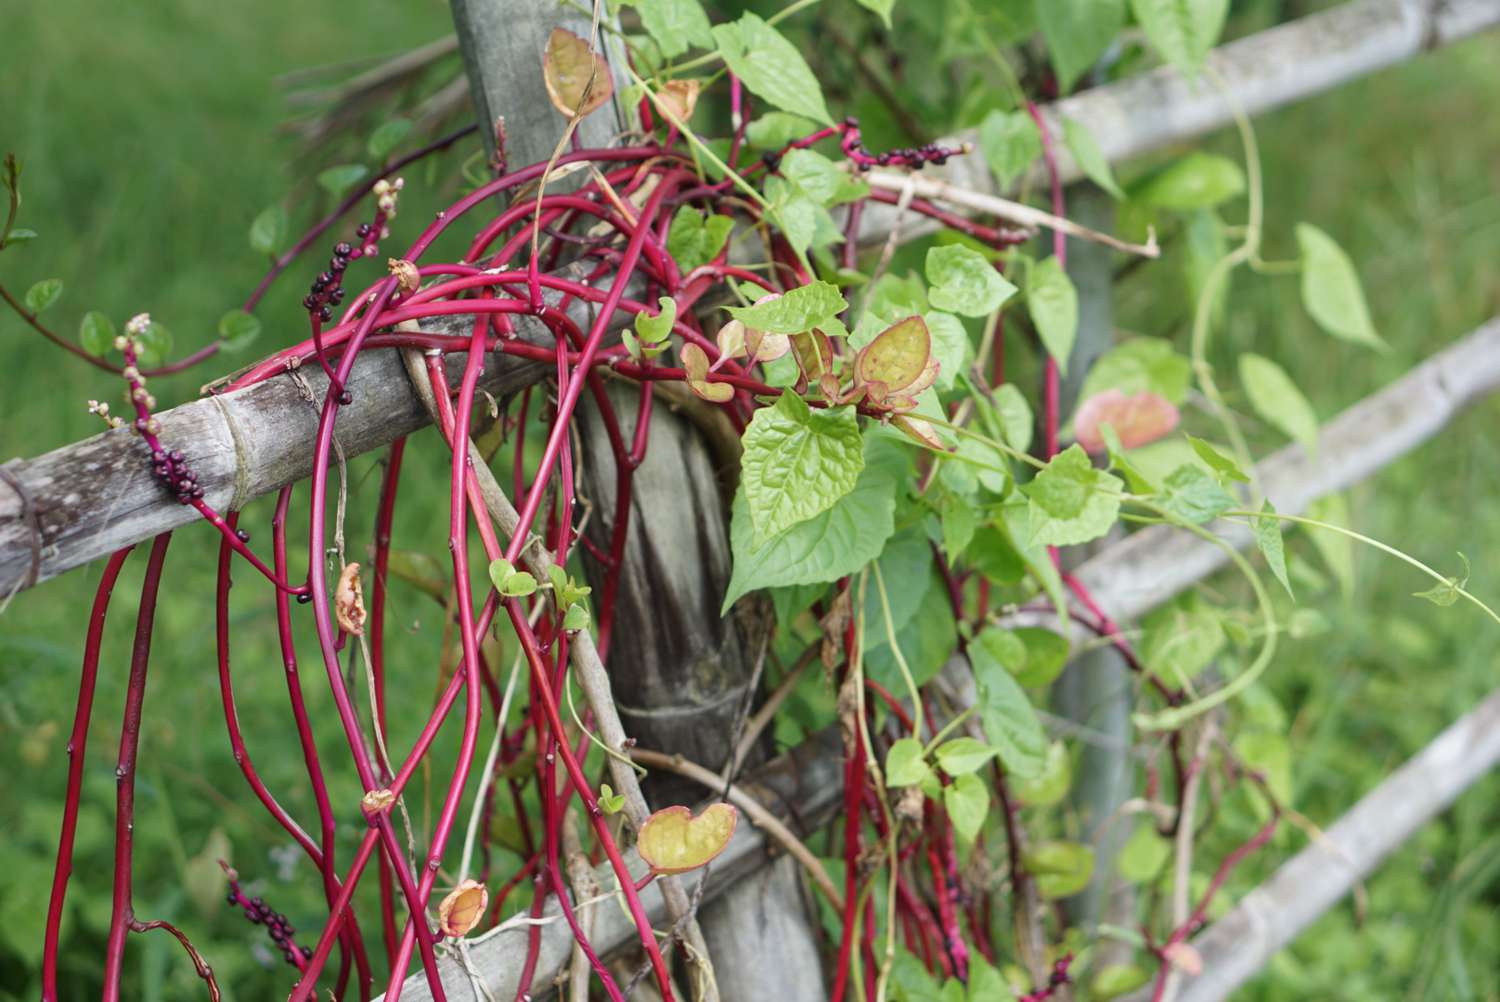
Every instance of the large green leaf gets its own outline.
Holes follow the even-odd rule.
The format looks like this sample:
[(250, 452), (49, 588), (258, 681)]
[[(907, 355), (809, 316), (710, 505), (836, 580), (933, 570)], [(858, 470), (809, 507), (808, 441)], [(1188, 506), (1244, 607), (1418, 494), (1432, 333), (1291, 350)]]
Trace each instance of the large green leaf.
[(924, 748), (921, 742), (914, 738), (908, 737), (899, 739), (892, 744), (887, 754), (884, 778), (887, 786), (896, 787), (916, 785), (929, 778), (931, 771), (924, 755)]
[(1017, 289), (1001, 275), (990, 261), (970, 247), (960, 244), (949, 244), (928, 249), (925, 262), (925, 273), (931, 285), (928, 295), (931, 306), (967, 316), (987, 316), (1015, 293)]
[(1245, 175), (1239, 164), (1221, 155), (1200, 151), (1194, 151), (1176, 160), (1134, 190), (1132, 198), (1155, 208), (1183, 211), (1210, 208), (1244, 193), (1246, 186)]
[(1008, 189), (1043, 153), (1040, 132), (1030, 114), (1023, 110), (1007, 112), (996, 109), (989, 112), (979, 126), (979, 147), (987, 165), (1002, 190)]
[[(941, 578), (935, 573), (928, 573), (924, 587), (921, 581), (906, 582), (897, 586), (920, 592), (921, 600), (916, 611), (897, 634), (896, 641), (915, 684), (923, 685), (938, 673), (954, 651), (958, 638), (950, 596)], [(865, 674), (891, 689), (904, 692), (906, 683), (892, 649), (888, 644), (873, 646), (872, 640), (883, 631), (883, 622), (867, 620), (863, 629), (867, 648), (864, 661)]]
[(815, 281), (809, 284), (792, 289), (774, 299), (748, 307), (728, 307), (728, 312), (749, 328), (769, 333), (795, 334), (804, 332), (831, 320), (848, 307), (846, 301), (835, 285), (821, 281)]
[(668, 250), (684, 274), (713, 260), (722, 249), (733, 227), (732, 216), (716, 214), (706, 215), (685, 204), (672, 217), (667, 240)]
[(1070, 90), (1076, 81), (1090, 69), (1113, 41), (1125, 22), (1125, 0), (1036, 0), (1036, 12), (1059, 82), (1064, 90)]
[(1114, 523), (1118, 514), (1123, 485), (1119, 479), (1104, 471), (1095, 469), (1081, 446), (1075, 444), (1053, 458), (1023, 490), (1030, 501), (1029, 510), (1033, 543), (1058, 546), (1079, 544), (1102, 536)]
[(944, 806), (956, 832), (966, 842), (972, 842), (977, 838), (988, 812), (990, 800), (988, 785), (974, 773), (959, 775), (952, 783), (942, 789)]
[(1190, 78), (1197, 76), (1208, 53), (1216, 43), (1223, 28), (1229, 0), (1131, 0), (1135, 18), (1148, 38), (1164, 59)]
[(774, 406), (758, 409), (744, 433), (741, 481), (758, 539), (764, 540), (827, 510), (853, 488), (864, 465), (863, 444), (855, 412), (851, 407), (814, 410), (794, 393), (783, 393)]
[(747, 12), (736, 22), (713, 26), (712, 32), (720, 53), (730, 69), (753, 94), (786, 111), (829, 125), (833, 123), (824, 100), (819, 82), (796, 47), (757, 14)]
[(1125, 196), (1114, 176), (1108, 162), (1091, 131), (1082, 123), (1070, 118), (1063, 118), (1064, 141), (1084, 175), (1115, 198), (1123, 201)]
[(1190, 524), (1201, 524), (1212, 520), (1238, 504), (1238, 499), (1222, 487), (1216, 478), (1197, 465), (1185, 464), (1174, 471), (1164, 480), (1160, 503), (1166, 511)]
[[(891, 632), (900, 634), (922, 603), (924, 591), (920, 585), (929, 579), (933, 561), (931, 546), (921, 526), (914, 526), (895, 535), (887, 544), (876, 562), (884, 585), (891, 619)], [(865, 646), (867, 652), (887, 643), (887, 626), (879, 589), (872, 571), (865, 598)]]
[(1038, 890), (1044, 898), (1055, 899), (1076, 894), (1087, 886), (1092, 875), (1094, 864), (1094, 849), (1082, 843), (1066, 841), (1045, 841), (1029, 846), (1024, 855), (1024, 864), (1036, 879)]
[(1245, 353), (1239, 357), (1239, 374), (1253, 408), (1260, 417), (1298, 442), (1310, 453), (1316, 452), (1318, 439), (1318, 420), (1310, 404), (1297, 386), (1281, 367), (1269, 359), (1253, 353)]
[(1027, 281), (1027, 307), (1042, 343), (1058, 366), (1059, 372), (1065, 374), (1078, 329), (1078, 297), (1074, 285), (1056, 257), (1048, 257), (1031, 268)]
[(1117, 389), (1129, 397), (1144, 392), (1154, 393), (1174, 404), (1180, 404), (1185, 399), (1191, 377), (1191, 365), (1188, 359), (1176, 351), (1171, 342), (1163, 338), (1135, 337), (1111, 348), (1097, 359), (1086, 376), (1079, 398), (1086, 399), (1108, 389)]
[(932, 309), (922, 316), (930, 332), (932, 356), (939, 362), (939, 373), (935, 384), (941, 392), (951, 389), (958, 376), (965, 371), (973, 354), (973, 348), (962, 322), (952, 314)]
[(1040, 774), (1045, 765), (1048, 742), (1034, 708), (1011, 672), (994, 654), (993, 641), (986, 640), (987, 629), (969, 645), (968, 652), (979, 693), (981, 719), (987, 738), (998, 750), (1001, 761), (1007, 770), (1021, 777), (1033, 777)]
[(675, 58), (694, 46), (709, 48), (713, 46), (714, 40), (709, 20), (698, 0), (625, 0), (637, 9), (643, 26), (661, 50), (661, 55), (668, 59)]
[(1319, 326), (1329, 333), (1344, 340), (1379, 347), (1386, 346), (1375, 330), (1357, 272), (1348, 256), (1329, 235), (1309, 224), (1303, 223), (1297, 226), (1296, 233), (1302, 257), (1301, 289), (1304, 306)]
[(892, 446), (873, 437), (865, 446), (866, 463), (853, 489), (827, 511), (760, 542), (756, 540), (743, 484), (732, 505), (730, 533), (734, 569), (721, 610), (725, 613), (741, 595), (760, 588), (821, 584), (853, 573), (880, 555), (893, 531), (897, 487), (905, 473), (905, 457)]

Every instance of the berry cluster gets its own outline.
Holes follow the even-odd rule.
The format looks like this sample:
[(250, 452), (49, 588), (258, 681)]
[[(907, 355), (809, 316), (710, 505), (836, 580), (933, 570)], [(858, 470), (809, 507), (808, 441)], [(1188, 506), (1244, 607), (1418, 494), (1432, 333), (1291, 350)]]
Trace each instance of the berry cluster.
[[(312, 283), (309, 294), (302, 300), (302, 305), (321, 322), (329, 322), (332, 317), (332, 307), (339, 305), (344, 299), (346, 290), (342, 286), (343, 276), (351, 260), (360, 255), (348, 242), (340, 242), (334, 247), (328, 270), (319, 274)], [(370, 224), (361, 224), (357, 232), (362, 241), (369, 236)]]
[(1071, 983), (1071, 978), (1069, 970), (1073, 961), (1073, 955), (1069, 953), (1064, 955), (1055, 961), (1046, 986), (1020, 997), (1019, 1002), (1048, 1002), (1063, 987)]
[(241, 908), (247, 919), (253, 924), (266, 926), (270, 937), (288, 963), (301, 969), (314, 952), (310, 947), (297, 945), (294, 940), (295, 929), (285, 915), (277, 912), (265, 903), (260, 896), (247, 897), (243, 894), (234, 871), (225, 866), (229, 879), (229, 889), (226, 899), (229, 906)]
[(952, 156), (961, 155), (966, 149), (941, 146), (935, 143), (928, 143), (918, 147), (904, 147), (872, 155), (863, 145), (857, 119), (851, 117), (844, 120), (842, 131), (841, 147), (846, 156), (863, 171), (875, 166), (903, 167), (919, 170), (929, 163), (941, 166)]
[(152, 451), (153, 474), (183, 505), (204, 497), (204, 489), (198, 484), (196, 476), (186, 463), (183, 453), (177, 449), (170, 452), (157, 448)]

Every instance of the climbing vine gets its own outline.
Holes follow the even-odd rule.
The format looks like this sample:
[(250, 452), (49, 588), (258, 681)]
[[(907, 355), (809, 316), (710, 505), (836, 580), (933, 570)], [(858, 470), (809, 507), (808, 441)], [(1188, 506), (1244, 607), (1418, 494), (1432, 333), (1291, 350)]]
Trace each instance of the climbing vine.
[[(1465, 577), (1447, 577), (1343, 526), (1336, 510), (1283, 515), (1262, 497), (1252, 453), (1219, 384), (1232, 375), (1258, 418), (1312, 452), (1318, 419), (1291, 377), (1267, 356), (1245, 351), (1230, 375), (1207, 362), (1234, 270), (1297, 271), (1311, 318), (1355, 349), (1383, 346), (1351, 260), (1324, 231), (1298, 225), (1299, 262), (1262, 261), (1263, 208), (1253, 131), (1240, 120), (1245, 162), (1195, 151), (1123, 187), (1083, 122), (1047, 114), (1028, 98), (1066, 90), (1097, 65), (1126, 22), (1126, 3), (1038, 3), (1022, 35), (1041, 34), (1051, 68), (1022, 78), (995, 49), (1013, 100), (983, 118), (976, 146), (935, 142), (872, 151), (856, 118), (835, 118), (805, 57), (776, 25), (807, 5), (713, 24), (696, 0), (630, 0), (619, 94), (595, 38), (556, 30), (536, 64), (568, 128), (616, 99), (634, 115), (634, 133), (610, 148), (560, 148), (548, 162), (510, 165), (501, 129), (487, 174), (420, 228), (400, 213), (407, 168), (467, 137), (465, 129), (393, 160), (409, 129), (388, 121), (370, 141), (379, 169), (332, 167), (318, 177), (342, 202), (292, 244), (281, 208), (255, 218), (249, 244), (274, 264), (211, 343), (173, 362), (168, 328), (144, 313), (117, 329), (103, 311), (83, 313), (76, 342), (47, 325), (64, 288), (52, 278), (3, 299), (39, 333), (124, 382), (126, 417), (101, 400), (89, 404), (170, 499), (194, 509), (219, 543), (212, 614), (226, 732), (251, 796), (316, 869), (327, 910), (299, 927), (225, 862), (227, 902), (267, 936), (286, 966), (291, 999), (397, 997), (413, 964), (439, 999), (445, 957), (467, 966), (470, 937), (500, 926), (530, 928), (519, 985), (532, 986), (552, 901), (592, 972), (591, 993), (622, 1001), (632, 986), (593, 949), (582, 910), (614, 899), (628, 912), (647, 976), (670, 1001), (678, 962), (698, 997), (714, 975), (691, 932), (694, 902), (674, 877), (711, 867), (742, 823), (771, 830), (820, 892), (832, 999), (1111, 998), (1195, 968), (1190, 938), (1214, 913), (1230, 870), (1269, 841), (1285, 815), (1291, 756), (1280, 733), (1238, 724), (1234, 705), (1271, 666), (1297, 580), (1282, 527), (1308, 526), (1335, 576), (1351, 539), (1394, 553), (1438, 583), (1422, 595), (1441, 605), (1472, 598)], [(769, 716), (742, 722), (737, 748), (767, 729), (784, 743), (836, 727), (842, 748), (840, 813), (832, 828), (798, 838), (716, 774), (627, 741), (609, 686), (611, 638), (632, 627), (616, 615), (635, 475), (652, 443), (650, 414), (665, 402), (729, 423), (740, 450), (728, 531), (734, 567), (719, 614), (754, 604), (771, 610)], [(193, 468), (194, 442), (165, 443), (156, 377), (250, 350), (262, 335), (261, 297), (319, 245), (330, 253), (303, 298), (305, 337), (210, 384), (212, 394), (296, 379), (318, 411), (310, 478), (279, 491), (270, 521), (213, 507)], [(1099, 825), (1129, 829), (1117, 873), (1140, 892), (1138, 928), (1077, 922), (1063, 903), (1095, 878), (1095, 848), (1068, 804), (1079, 743), (1100, 738), (1051, 718), (1045, 695), (1073, 654), (1108, 645), (1129, 668), (1143, 789)], [(1243, 580), (1244, 610), (1196, 594), (1176, 599), (1128, 633), (1088, 591), (1070, 550), (1142, 524), (1165, 524), (1223, 547)], [(1082, 308), (1067, 260), (1080, 241), (1154, 268), (1160, 228), (1189, 245), (1189, 350), (1160, 335), (1132, 337), (1102, 353), (1065, 403)], [(215, 999), (213, 967), (177, 926), (136, 915), (132, 879), (138, 742), (170, 533), (152, 542), (138, 605), (118, 757), (112, 901), (102, 980), (105, 999), (120, 998), (129, 936), (163, 928), (179, 940)], [(286, 752), (302, 759), (313, 811), (297, 817), (261, 778), (236, 714), (229, 591), (235, 580), (270, 599), (287, 685)], [(360, 399), (362, 359), (395, 352), (438, 432), (395, 441), (383, 457), (368, 567), (348, 556), (349, 464), (338, 438), (340, 412)], [(103, 633), (129, 548), (109, 557), (88, 624), (43, 960), (43, 998), (63, 998), (58, 962), (67, 893), (96, 876), (71, 872)], [(395, 580), (411, 582), (439, 601), (448, 635), (425, 725), (407, 748), (389, 740), (388, 706), (415, 690), (386, 657)], [(1204, 59), (1222, 31), (1227, 2), (1133, 0), (1128, 12), (1160, 61), (1216, 87)], [(441, 453), (448, 475), (447, 564), (401, 552), (391, 537), (405, 463), (413, 450)], [(582, 532), (594, 512), (578, 467), (585, 407), (596, 409), (618, 474), (607, 541)], [(956, 158), (982, 157), (999, 188), (1038, 183), (1049, 209), (920, 181)], [(1068, 219), (1063, 157), (1120, 202), (1118, 233), (1104, 234)], [(709, 807), (648, 809), (640, 769), (702, 774)], [(1196, 834), (1221, 810), (1254, 816), (1253, 835), (1214, 861), (1194, 853)], [(9, 157), (1, 251), (23, 243), (20, 162)], [(482, 385), (489, 368), (524, 363), (538, 374), (531, 388), (495, 401)], [(917, 269), (891, 266), (900, 226), (935, 229)], [(335, 803), (327, 775), (337, 768), (358, 775), (359, 805)], [(509, 869), (490, 852), (504, 814), (517, 830)], [(660, 879), (671, 921), (654, 923), (642, 891)], [(869, 219), (894, 212), (887, 245), (862, 240)], [(442, 789), (435, 812), (410, 805), (416, 780)], [(1230, 524), (1250, 530), (1254, 562), (1222, 536)], [(451, 261), (432, 249), (458, 234), (468, 243)], [(309, 708), (315, 685), (332, 700), (332, 717)], [(894, 3), (860, 0), (889, 27)], [(358, 806), (356, 849), (338, 845)], [(338, 764), (318, 731), (343, 736)], [(1243, 226), (1223, 221), (1244, 200)]]

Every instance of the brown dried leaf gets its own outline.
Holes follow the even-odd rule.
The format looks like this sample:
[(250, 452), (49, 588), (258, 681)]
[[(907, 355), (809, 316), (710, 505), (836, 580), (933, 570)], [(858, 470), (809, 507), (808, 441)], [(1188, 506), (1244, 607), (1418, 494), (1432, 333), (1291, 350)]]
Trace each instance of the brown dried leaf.
[(1177, 407), (1160, 395), (1147, 391), (1128, 396), (1118, 389), (1109, 389), (1091, 396), (1080, 404), (1074, 418), (1074, 425), (1077, 441), (1088, 453), (1100, 453), (1107, 449), (1100, 430), (1104, 424), (1110, 425), (1119, 437), (1122, 446), (1128, 449), (1148, 444), (1167, 435), (1177, 426), (1180, 417)]
[(408, 260), (391, 258), (387, 260), (389, 273), (398, 278), (399, 286), (401, 292), (408, 295), (416, 291), (420, 285), (420, 277), (417, 265)]
[(696, 106), (702, 82), (695, 79), (676, 79), (668, 82), (660, 89), (657, 95), (659, 101), (678, 122), (687, 123), (691, 117)]
[(374, 815), (387, 811), (396, 800), (394, 792), (388, 789), (382, 788), (367, 792), (361, 800), (362, 811), (367, 815)]
[(731, 804), (720, 802), (709, 806), (696, 818), (686, 806), (676, 805), (654, 812), (640, 828), (637, 847), (640, 855), (658, 874), (682, 873), (704, 866), (721, 853), (728, 844), (736, 827), (738, 812)]
[(592, 51), (586, 41), (575, 34), (559, 27), (554, 29), (549, 37), (543, 60), (544, 81), (549, 98), (558, 111), (568, 117), (584, 117), (612, 98), (613, 83), (608, 66), (602, 56)]
[(484, 885), (472, 879), (465, 879), (443, 899), (438, 909), (440, 929), (446, 937), (460, 938), (467, 934), (482, 919), (488, 904), (488, 892)]
[(849, 623), (852, 613), (850, 592), (848, 588), (839, 590), (829, 610), (819, 622), (822, 633), (820, 656), (823, 666), (831, 672), (843, 661), (844, 651), (844, 635)]
[(367, 615), (363, 599), (360, 572), (360, 566), (357, 562), (346, 564), (337, 583), (334, 595), (335, 617), (341, 629), (355, 637), (363, 636), (364, 623)]

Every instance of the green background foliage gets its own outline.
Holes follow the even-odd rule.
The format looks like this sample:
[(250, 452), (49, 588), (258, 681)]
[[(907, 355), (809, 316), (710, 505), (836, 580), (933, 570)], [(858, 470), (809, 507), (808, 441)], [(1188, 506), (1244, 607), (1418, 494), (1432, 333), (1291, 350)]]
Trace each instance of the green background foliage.
[[(265, 207), (286, 199), (296, 228), (331, 203), (314, 179), (324, 168), (367, 158), (362, 135), (309, 157), (277, 131), (288, 113), (272, 78), (309, 65), (391, 53), (448, 31), (446, 4), (369, 2), (352, 17), (333, 4), (167, 2), (129, 8), (60, 0), (7, 10), (0, 93), (6, 95), (5, 144), (26, 160), (24, 222), (41, 237), (0, 257), (0, 281), (17, 291), (56, 276), (67, 286), (47, 317), (70, 334), (88, 309), (102, 311), (118, 328), (131, 313), (148, 309), (175, 332), (179, 355), (207, 343), (263, 270), (246, 234)], [(1237, 281), (1212, 359), (1227, 374), (1244, 350), (1270, 357), (1292, 375), (1324, 420), (1498, 311), (1500, 290), (1492, 249), (1500, 235), (1500, 124), (1489, 108), (1500, 84), (1493, 39), (1477, 39), (1258, 120), (1266, 177), (1268, 259), (1295, 258), (1299, 219), (1332, 235), (1358, 267), (1386, 353), (1362, 351), (1324, 335), (1302, 308), (1297, 278)], [(1286, 538), (1291, 581), (1303, 603), (1271, 671), (1237, 711), (1250, 756), (1259, 734), (1286, 734), (1290, 766), (1278, 777), (1303, 815), (1325, 824), (1493, 686), (1499, 638), (1470, 607), (1440, 610), (1409, 597), (1424, 581), (1367, 551), (1353, 554), (1353, 592), (1342, 590), (1300, 532)], [(162, 602), (142, 750), (137, 837), (139, 911), (180, 921), (212, 961), (228, 998), (259, 999), (284, 991), (285, 971), (255, 930), (223, 905), (215, 858), (231, 858), (255, 891), (308, 929), (321, 910), (308, 867), (248, 801), (222, 732), (212, 645), (206, 531), (182, 531)], [(1500, 783), (1488, 779), (1400, 851), (1368, 885), (1366, 906), (1337, 906), (1242, 994), (1246, 999), (1491, 998), (1500, 990), (1492, 949), (1500, 939)], [(84, 622), (98, 565), (17, 596), (0, 621), (0, 830), (0, 998), (33, 999)], [(785, 25), (822, 83), (832, 115), (859, 114), (872, 150), (922, 140), (1012, 111), (1005, 84), (985, 62), (984, 35), (1036, 27), (1018, 2), (896, 3), (892, 33), (851, 0), (825, 0)], [(1500, 447), (1489, 433), (1500, 411), (1492, 402), (1465, 415), (1435, 441), (1348, 494), (1349, 523), (1446, 569), (1459, 549), (1476, 557), (1475, 589), (1493, 597), (1485, 555), (1500, 552)], [(107, 919), (115, 746), (132, 608), (120, 602), (106, 638), (64, 958), (65, 983), (91, 997)], [(84, 401), (117, 396), (115, 381), (44, 344), (10, 314), (0, 318), (8, 375), (0, 401), (0, 456), (34, 455), (98, 430)], [(267, 631), (244, 630), (234, 656), (242, 722), (264, 777), (299, 817), (311, 812), (299, 762), (282, 754), (287, 720), (281, 665)], [(1116, 287), (1121, 333), (1184, 336), (1192, 318), (1183, 278), (1192, 233), (1169, 243), (1162, 266), (1130, 267)], [(429, 698), (431, 649), (442, 627), (437, 608), (404, 583), (395, 595), (408, 620), (392, 624), (394, 677), (410, 679), (414, 707)], [(201, 987), (172, 944), (157, 933), (131, 950), (129, 994), (144, 1000), (196, 997)], [(409, 477), (398, 505), (397, 547), (441, 553), (446, 479), (438, 461), (427, 478)], [(300, 335), (299, 280), (288, 279), (261, 309), (261, 351)], [(401, 223), (417, 220), (458, 186), (459, 152), (407, 185)], [(1252, 803), (1230, 803), (1202, 855), (1212, 859), (1248, 836), (1258, 822)], [(1244, 33), (1320, 5), (1259, 0), (1235, 4), (1229, 30)], [(1262, 878), (1306, 837), (1289, 826), (1230, 882), (1230, 897)], [(342, 743), (319, 685), (307, 686), (330, 757)], [(268, 623), (269, 597), (260, 593), (232, 603), (236, 624)], [(188, 399), (205, 377), (192, 373), (154, 384), (162, 400)], [(351, 466), (356, 496), (372, 501), (379, 469), (368, 459)], [(901, 249), (892, 272), (920, 272), (930, 241)], [(354, 822), (355, 779), (338, 774), (334, 794)], [(1229, 606), (1240, 585), (1211, 581), (1206, 600)], [(1249, 420), (1256, 448), (1276, 447), (1283, 437)], [(396, 714), (392, 744), (403, 745), (416, 718)], [(1236, 141), (1212, 136), (1205, 148), (1236, 160)], [(1011, 380), (1035, 386), (1018, 344)], [(1127, 189), (1157, 161), (1116, 170)], [(129, 568), (116, 594), (130, 596), (141, 573)], [(746, 5), (710, 4), (718, 24)], [(1230, 406), (1249, 416), (1251, 400), (1231, 393)], [(270, 504), (259, 502), (250, 519), (264, 525)], [(356, 516), (350, 540), (370, 538)], [(911, 611), (923, 596), (892, 596)]]

